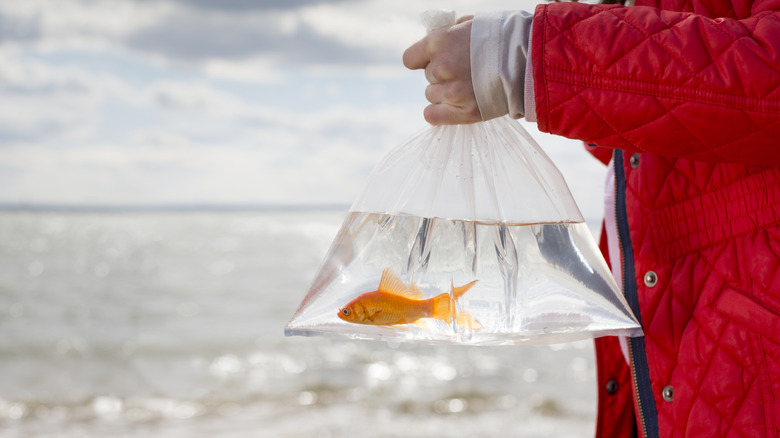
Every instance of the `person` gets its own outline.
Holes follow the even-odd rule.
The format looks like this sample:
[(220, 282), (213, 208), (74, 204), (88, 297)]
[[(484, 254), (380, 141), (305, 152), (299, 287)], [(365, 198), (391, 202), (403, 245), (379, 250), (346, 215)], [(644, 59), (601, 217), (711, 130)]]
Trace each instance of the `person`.
[(425, 117), (432, 125), (471, 123), (505, 115), (535, 121), (541, 131), (584, 141), (594, 155), (608, 165), (602, 250), (644, 331), (643, 337), (624, 339), (609, 337), (596, 339), (599, 391), (596, 436), (713, 436), (758, 437), (780, 435), (780, 0), (636, 0), (636, 5), (559, 2), (538, 5), (532, 15), (521, 11), (478, 14), (460, 19), (456, 25), (433, 32), (405, 50), (403, 62), (410, 69), (424, 69), (427, 80)]

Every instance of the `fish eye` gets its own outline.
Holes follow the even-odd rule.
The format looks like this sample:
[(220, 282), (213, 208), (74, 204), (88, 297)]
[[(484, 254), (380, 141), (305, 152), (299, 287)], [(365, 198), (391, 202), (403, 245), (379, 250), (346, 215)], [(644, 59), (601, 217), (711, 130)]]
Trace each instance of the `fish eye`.
[(341, 309), (343, 310), (341, 311), (344, 316), (349, 316), (350, 314), (350, 310), (346, 308), (343, 308), (345, 309)]

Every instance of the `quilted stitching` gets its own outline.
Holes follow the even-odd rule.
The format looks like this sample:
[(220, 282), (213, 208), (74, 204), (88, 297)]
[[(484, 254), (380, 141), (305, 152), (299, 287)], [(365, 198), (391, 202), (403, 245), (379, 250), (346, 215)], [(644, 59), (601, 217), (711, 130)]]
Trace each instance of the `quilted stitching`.
[[(756, 428), (762, 429), (765, 420), (764, 403), (773, 395), (766, 383), (759, 385), (760, 375), (765, 381), (769, 379), (767, 369), (761, 374), (755, 370), (760, 364), (748, 362), (743, 370), (746, 352), (734, 350), (735, 346), (761, 342), (760, 338), (723, 317), (711, 314), (710, 310), (724, 288), (735, 285), (769, 284), (776, 281), (778, 261), (774, 250), (767, 251), (766, 245), (773, 245), (774, 239), (757, 237), (770, 231), (759, 231), (756, 235), (744, 236), (739, 239), (711, 246), (705, 252), (674, 260), (667, 266), (654, 266), (660, 279), (670, 279), (655, 286), (661, 290), (646, 289), (640, 297), (647, 335), (646, 341), (660, 422), (673, 430), (676, 436), (691, 436), (712, 435), (714, 424), (717, 436), (756, 436)], [(769, 263), (765, 272), (752, 272), (748, 277), (733, 268), (738, 254), (774, 254), (773, 263)], [(654, 253), (644, 248), (653, 245), (652, 232), (646, 228), (631, 234), (638, 246), (637, 271), (638, 275), (651, 264), (659, 262), (657, 256), (646, 259), (643, 255)], [(660, 397), (663, 386), (671, 382), (675, 388), (675, 403), (672, 407)], [(689, 291), (700, 291), (700, 295), (691, 296)], [(778, 349), (765, 347), (777, 355)], [(757, 355), (752, 349), (747, 356)], [(659, 332), (662, 336), (652, 336)]]
[[(690, 255), (667, 266), (657, 268), (659, 277), (672, 279), (671, 283), (682, 286), (684, 290), (702, 291), (702, 295), (694, 296), (678, 291), (673, 287), (659, 291), (648, 291), (642, 298), (643, 318), (648, 334), (646, 342), (651, 362), (651, 373), (654, 377), (653, 390), (659, 410), (659, 421), (668, 423), (677, 436), (712, 436), (712, 426), (716, 424), (717, 436), (755, 436), (755, 427), (762, 427), (764, 420), (762, 400), (767, 398), (760, 393), (759, 374), (753, 370), (759, 365), (748, 363), (748, 368), (742, 369), (746, 352), (733, 350), (735, 346), (751, 346), (750, 334), (728, 319), (709, 312), (721, 291), (734, 279), (731, 271), (721, 272), (725, 264), (716, 262), (726, 253), (737, 251), (735, 242), (712, 247), (702, 255)], [(675, 403), (673, 407), (659, 396), (665, 383), (672, 383), (675, 388)], [(661, 337), (653, 337), (651, 333), (668, 333)], [(756, 411), (763, 415), (756, 419)], [(768, 372), (764, 371), (763, 375), (767, 380)], [(678, 357), (677, 351), (686, 352)], [(700, 275), (706, 272), (716, 275)]]
[[(538, 125), (542, 130), (606, 146), (642, 152), (638, 170), (624, 164), (627, 177), (626, 201), (650, 374), (661, 436), (720, 436), (733, 437), (778, 436), (780, 414), (780, 337), (738, 321), (728, 300), (736, 296), (758, 309), (755, 314), (780, 316), (780, 168), (760, 166), (780, 165), (780, 11), (780, 0), (636, 0), (659, 9), (555, 3), (538, 7), (534, 21), (533, 60)], [(660, 282), (651, 289), (641, 283), (645, 271), (655, 270)], [(674, 385), (674, 402), (665, 402), (661, 395), (664, 386)], [(710, 21), (703, 17), (725, 17)]]
[[(763, 412), (764, 397), (760, 394), (756, 394), (763, 388), (770, 388), (766, 385), (769, 372), (765, 361), (754, 359), (763, 357), (767, 351), (778, 351), (777, 345), (756, 348), (755, 344), (762, 343), (762, 339), (749, 327), (741, 327), (736, 323), (729, 320), (726, 329), (731, 331), (741, 338), (736, 341), (731, 341), (719, 346), (729, 354), (735, 364), (731, 376), (742, 373), (742, 379), (749, 388), (743, 391), (741, 400), (736, 397), (728, 400), (738, 407), (738, 412), (750, 410), (755, 413)], [(704, 253), (703, 257), (711, 267), (709, 271), (722, 279), (724, 286), (716, 290), (723, 290), (730, 282), (734, 285), (734, 268), (728, 268), (722, 261), (723, 257), (719, 253), (727, 249), (732, 255), (738, 252), (743, 254), (748, 253), (764, 253), (764, 246), (768, 241), (764, 239), (746, 237), (737, 241), (733, 241)], [(761, 418), (757, 418), (753, 427), (761, 426), (765, 423), (776, 432), (775, 422), (764, 414)], [(760, 230), (755, 236), (761, 236), (772, 231), (768, 230)], [(720, 342), (724, 338), (721, 332), (716, 339)], [(721, 374), (717, 376), (717, 381), (725, 380)], [(774, 259), (773, 263), (776, 267), (779, 259)], [(763, 377), (765, 381), (762, 386), (759, 381)], [(752, 273), (749, 269), (743, 273)], [(754, 360), (745, 360), (746, 356)], [(746, 279), (740, 278), (743, 284)], [(736, 350), (741, 346), (743, 350)], [(750, 414), (743, 417), (750, 418)], [(738, 365), (745, 364), (744, 368)], [(722, 398), (723, 394), (717, 394)]]
[[(669, 154), (694, 159), (740, 161), (766, 165), (767, 157), (759, 147), (745, 148), (747, 144), (768, 138), (780, 138), (777, 116), (780, 109), (780, 26), (776, 12), (767, 12), (739, 21), (723, 19), (709, 20), (699, 16), (674, 12), (606, 6), (546, 5), (537, 19), (544, 45), (540, 69), (533, 63), (537, 96), (546, 96), (543, 102), (537, 102), (539, 126), (543, 130), (607, 146)], [(730, 15), (736, 15), (731, 6), (712, 0), (714, 10), (728, 10)], [(713, 116), (731, 123), (712, 124), (716, 128), (702, 129)], [(554, 14), (547, 11), (567, 7), (567, 14)], [(583, 99), (585, 105), (571, 105), (573, 99)], [(780, 164), (780, 154), (774, 154), (771, 159)], [(673, 151), (667, 146), (673, 143), (677, 146)]]

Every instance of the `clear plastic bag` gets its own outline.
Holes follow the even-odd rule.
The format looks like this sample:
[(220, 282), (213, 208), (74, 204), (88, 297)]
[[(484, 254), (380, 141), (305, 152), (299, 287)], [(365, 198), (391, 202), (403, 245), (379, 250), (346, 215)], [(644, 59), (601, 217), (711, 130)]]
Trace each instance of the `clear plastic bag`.
[(329, 334), (357, 339), (387, 339), (433, 343), (485, 345), (564, 342), (607, 335), (640, 336), (642, 331), (614, 280), (559, 170), (518, 122), (506, 117), (469, 125), (429, 127), (391, 152), (375, 169), (361, 195), (355, 201), (312, 284), (310, 291), (284, 330), (287, 335)]

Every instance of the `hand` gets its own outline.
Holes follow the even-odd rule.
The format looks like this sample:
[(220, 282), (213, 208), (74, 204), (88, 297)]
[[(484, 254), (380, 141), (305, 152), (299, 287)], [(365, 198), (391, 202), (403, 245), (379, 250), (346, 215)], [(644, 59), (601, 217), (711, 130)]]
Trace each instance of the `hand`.
[(431, 104), (424, 109), (425, 120), (434, 125), (475, 123), (482, 120), (472, 86), (470, 56), (470, 40), (472, 16), (467, 16), (459, 19), (457, 24), (449, 28), (436, 30), (407, 49), (403, 56), (404, 65), (410, 69), (425, 69), (425, 75), (430, 84), (425, 91), (425, 97)]

